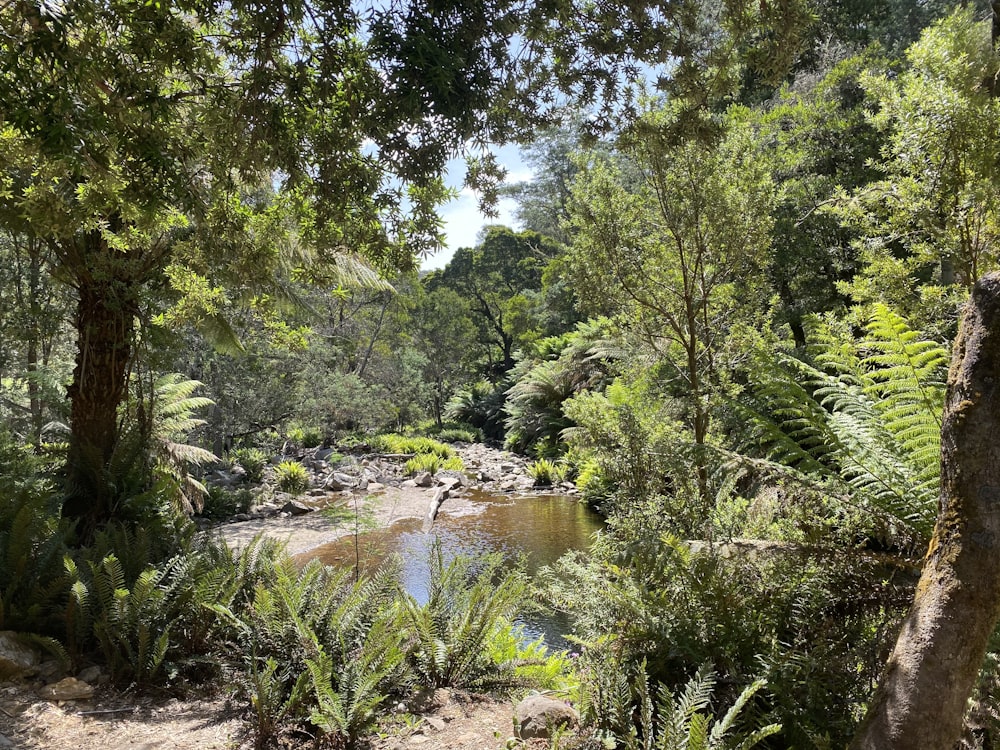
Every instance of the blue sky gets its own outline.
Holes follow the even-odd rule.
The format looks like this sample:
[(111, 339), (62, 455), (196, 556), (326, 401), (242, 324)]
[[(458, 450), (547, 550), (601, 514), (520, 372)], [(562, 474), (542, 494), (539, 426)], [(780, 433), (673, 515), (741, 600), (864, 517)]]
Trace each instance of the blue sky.
[[(446, 248), (423, 261), (421, 269), (430, 270), (443, 267), (458, 248), (475, 246), (478, 232), (487, 224), (504, 224), (514, 227), (513, 212), (516, 204), (510, 199), (502, 199), (498, 207), (500, 216), (490, 219), (479, 213), (477, 195), (462, 185), (465, 169), (463, 160), (450, 161), (446, 183), (460, 192), (459, 197), (444, 206), (440, 212), (445, 223)], [(523, 161), (519, 148), (515, 144), (495, 150), (500, 163), (507, 169), (507, 183), (514, 183), (531, 179), (532, 174)]]

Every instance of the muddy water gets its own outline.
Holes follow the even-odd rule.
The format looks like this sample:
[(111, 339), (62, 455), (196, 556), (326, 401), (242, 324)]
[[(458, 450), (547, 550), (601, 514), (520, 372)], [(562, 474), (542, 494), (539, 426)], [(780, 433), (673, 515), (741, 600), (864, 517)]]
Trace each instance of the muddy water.
[[(473, 492), (471, 500), (477, 512), (459, 516), (448, 515), (446, 502), (430, 533), (422, 533), (420, 520), (402, 521), (388, 528), (350, 536), (311, 551), (308, 557), (316, 557), (329, 564), (354, 568), (357, 560), (363, 573), (373, 571), (388, 556), (398, 554), (403, 562), (402, 579), (407, 591), (419, 601), (425, 601), (428, 572), (428, 552), (435, 539), (439, 540), (446, 557), (462, 554), (473, 556), (498, 552), (513, 563), (523, 556), (528, 573), (532, 575), (541, 567), (552, 563), (568, 550), (588, 548), (594, 532), (603, 526), (600, 517), (583, 504), (567, 497), (548, 495), (515, 496)], [(531, 614), (523, 618), (525, 634), (532, 638), (542, 635), (552, 647), (561, 648), (567, 646), (562, 636), (568, 625), (556, 614)]]

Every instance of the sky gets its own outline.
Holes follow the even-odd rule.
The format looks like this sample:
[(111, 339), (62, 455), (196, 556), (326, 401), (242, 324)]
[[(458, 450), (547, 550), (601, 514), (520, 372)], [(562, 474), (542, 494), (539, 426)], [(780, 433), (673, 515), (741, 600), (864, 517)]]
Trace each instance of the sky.
[[(434, 255), (424, 260), (421, 265), (422, 270), (431, 270), (444, 267), (458, 248), (475, 246), (480, 229), (489, 224), (503, 224), (515, 227), (514, 215), (515, 203), (510, 199), (502, 199), (498, 206), (499, 216), (490, 219), (479, 213), (477, 195), (472, 191), (462, 186), (465, 170), (464, 162), (458, 158), (448, 164), (447, 184), (460, 192), (458, 198), (445, 205), (440, 211), (445, 224), (446, 247)], [(519, 149), (515, 144), (497, 149), (496, 154), (500, 162), (507, 170), (506, 184), (530, 180), (533, 175), (523, 160)]]

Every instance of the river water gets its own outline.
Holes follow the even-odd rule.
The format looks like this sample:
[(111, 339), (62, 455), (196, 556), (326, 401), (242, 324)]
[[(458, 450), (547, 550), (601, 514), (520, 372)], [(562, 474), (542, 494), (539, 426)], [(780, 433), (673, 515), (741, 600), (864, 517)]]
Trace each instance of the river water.
[[(402, 581), (407, 591), (420, 602), (426, 602), (429, 552), (435, 540), (439, 540), (446, 559), (458, 554), (474, 556), (499, 552), (514, 565), (522, 556), (529, 575), (533, 575), (540, 567), (551, 564), (567, 551), (588, 548), (593, 534), (603, 526), (602, 518), (574, 498), (554, 495), (501, 495), (471, 491), (471, 501), (479, 512), (453, 517), (442, 510), (430, 533), (423, 533), (418, 519), (401, 521), (388, 528), (350, 536), (311, 551), (308, 555), (335, 566), (353, 567), (358, 563), (362, 572), (372, 572), (390, 555), (398, 555), (402, 562)], [(521, 619), (527, 638), (543, 637), (551, 647), (564, 648), (568, 645), (562, 635), (568, 630), (567, 624), (557, 613), (531, 613)]]

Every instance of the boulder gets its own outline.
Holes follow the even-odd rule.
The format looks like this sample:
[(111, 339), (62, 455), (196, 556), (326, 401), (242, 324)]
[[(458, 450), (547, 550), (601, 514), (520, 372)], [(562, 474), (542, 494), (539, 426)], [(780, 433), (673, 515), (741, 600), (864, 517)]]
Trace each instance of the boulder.
[(322, 461), (326, 461), (335, 452), (333, 448), (320, 448), (315, 451), (315, 459)]
[(286, 513), (292, 516), (298, 516), (310, 513), (314, 510), (296, 501), (292, 500), (285, 503), (285, 505), (281, 507), (281, 512)]
[(11, 680), (34, 674), (38, 671), (40, 660), (38, 652), (29, 645), (25, 643), (12, 631), (0, 631), (0, 681)]
[(433, 482), (433, 478), (431, 474), (425, 471), (415, 476), (414, 479), (416, 486), (425, 488), (431, 486)]
[(579, 721), (579, 715), (571, 706), (564, 702), (536, 694), (527, 697), (518, 704), (515, 709), (515, 727), (519, 737), (523, 739), (540, 738), (549, 738), (553, 730), (558, 728), (575, 726)]
[(61, 701), (84, 700), (93, 697), (94, 688), (87, 683), (72, 677), (67, 677), (60, 681), (43, 687), (38, 690), (39, 697), (48, 700)]

